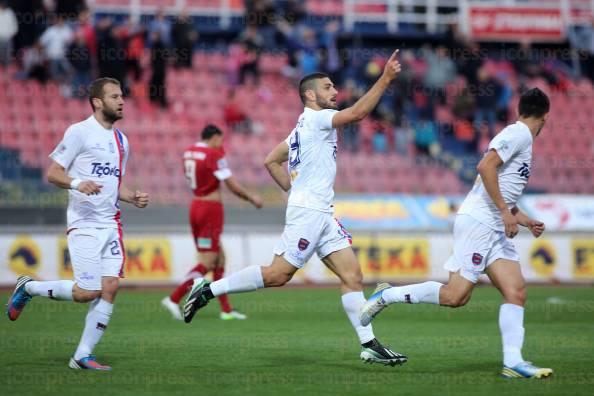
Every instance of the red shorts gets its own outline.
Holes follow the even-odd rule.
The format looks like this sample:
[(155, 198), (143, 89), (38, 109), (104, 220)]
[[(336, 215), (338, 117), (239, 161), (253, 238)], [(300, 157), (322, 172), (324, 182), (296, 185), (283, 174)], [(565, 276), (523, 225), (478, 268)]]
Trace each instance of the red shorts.
[(224, 217), (224, 212), (222, 203), (217, 201), (212, 201), (194, 200), (190, 207), (190, 223), (192, 230), (194, 241), (199, 252), (220, 252), (220, 237), (223, 231)]

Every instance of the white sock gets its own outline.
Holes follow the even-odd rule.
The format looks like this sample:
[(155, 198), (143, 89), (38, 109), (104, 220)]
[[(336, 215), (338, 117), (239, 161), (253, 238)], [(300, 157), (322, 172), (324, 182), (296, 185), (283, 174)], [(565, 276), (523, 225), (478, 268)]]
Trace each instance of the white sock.
[(399, 287), (392, 287), (383, 291), (382, 297), (387, 304), (398, 303), (408, 303), (415, 304), (420, 303), (439, 304), (439, 291), (443, 284), (438, 282), (429, 281), (423, 283), (410, 285)]
[(361, 344), (371, 341), (375, 338), (371, 324), (362, 327), (359, 317), (361, 308), (366, 302), (363, 292), (350, 292), (342, 295), (342, 301), (343, 307), (349, 319), (359, 338)]
[(499, 324), (502, 337), (503, 351), (504, 365), (508, 367), (512, 367), (524, 361), (521, 351), (523, 345), (524, 335), (523, 319), (524, 315), (524, 307), (513, 304), (502, 304), (500, 308), (499, 319)]
[(113, 304), (110, 303), (102, 299), (96, 299), (91, 302), (88, 313), (86, 317), (85, 325), (82, 336), (74, 356), (75, 360), (79, 360), (90, 355), (103, 335), (113, 311)]
[(211, 283), (210, 286), (211, 291), (215, 297), (220, 295), (253, 291), (264, 287), (264, 283), (260, 266), (250, 266), (217, 281)]
[(72, 291), (74, 284), (74, 282), (70, 280), (59, 280), (57, 281), (30, 281), (25, 284), (25, 291), (32, 296), (38, 296), (47, 297), (58, 300), (65, 300), (69, 301), (73, 300)]

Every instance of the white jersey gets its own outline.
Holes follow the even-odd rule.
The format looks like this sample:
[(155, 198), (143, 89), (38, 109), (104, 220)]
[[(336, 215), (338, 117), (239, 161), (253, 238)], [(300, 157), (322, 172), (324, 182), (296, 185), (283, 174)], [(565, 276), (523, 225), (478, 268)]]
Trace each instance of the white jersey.
[(69, 177), (86, 181), (92, 181), (103, 186), (99, 194), (88, 196), (78, 191), (69, 190), (69, 201), (67, 213), (68, 230), (76, 228), (120, 228), (120, 211), (118, 201), (121, 178), (124, 174), (129, 151), (128, 139), (117, 128), (106, 129), (92, 116), (83, 121), (72, 125), (66, 131), (63, 139), (49, 157), (65, 168)]
[[(515, 206), (528, 182), (531, 169), (533, 137), (529, 129), (523, 122), (517, 122), (504, 128), (489, 144), (489, 150), (495, 150), (503, 162), (498, 171), (499, 188), (506, 204), (510, 210)], [(474, 186), (467, 196), (459, 209), (458, 214), (465, 214), (494, 229), (504, 231), (504, 225), (500, 212), (488, 194), (479, 175)]]
[(289, 155), (288, 168), (292, 182), (288, 200), (288, 206), (297, 206), (327, 212), (333, 212), (332, 204), (334, 196), (333, 188), (336, 174), (337, 132), (332, 126), (332, 118), (337, 111), (329, 109), (317, 111), (306, 107), (300, 116), (295, 128), (286, 140), (289, 147)]

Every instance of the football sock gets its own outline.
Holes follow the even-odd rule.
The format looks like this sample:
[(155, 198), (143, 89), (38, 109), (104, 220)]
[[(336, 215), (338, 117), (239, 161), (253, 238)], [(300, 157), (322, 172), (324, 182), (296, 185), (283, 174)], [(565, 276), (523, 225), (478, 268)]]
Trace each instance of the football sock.
[[(229, 298), (227, 294), (222, 294), (217, 296), (221, 307), (222, 312), (228, 313), (232, 311), (232, 308), (229, 302)], [(213, 274), (213, 281), (217, 281), (223, 278), (224, 274), (224, 268), (222, 267), (218, 267), (214, 269)]]
[(170, 297), (171, 301), (175, 303), (179, 303), (185, 294), (186, 295), (190, 290), (194, 280), (193, 278), (199, 276), (204, 276), (208, 271), (205, 266), (200, 263), (193, 267), (188, 274), (189, 279), (186, 280), (182, 283), (171, 293)]
[(439, 291), (443, 284), (435, 281), (430, 281), (422, 283), (398, 287), (392, 287), (383, 291), (382, 296), (383, 300), (388, 304), (397, 303), (408, 303), (415, 304), (420, 303), (439, 304)]
[(217, 281), (212, 282), (210, 285), (210, 289), (214, 296), (231, 293), (238, 293), (252, 291), (265, 287), (260, 266), (250, 266)]
[(513, 304), (502, 304), (500, 308), (499, 319), (499, 325), (502, 337), (504, 365), (508, 367), (512, 367), (524, 361), (521, 353), (524, 337), (523, 316), (524, 318), (524, 308), (521, 306)]
[(89, 310), (86, 317), (85, 325), (82, 336), (74, 356), (74, 360), (79, 360), (90, 355), (101, 338), (107, 326), (113, 311), (113, 304), (110, 303), (102, 299), (96, 299), (90, 303)]
[(187, 279), (177, 287), (169, 297), (170, 300), (177, 304), (178, 304), (185, 295), (189, 292), (192, 287), (192, 283), (194, 283), (194, 278), (198, 276), (204, 276), (208, 271), (205, 266), (199, 263), (193, 268), (192, 268), (188, 274), (189, 279)]
[(343, 294), (341, 298), (344, 309), (349, 319), (359, 338), (361, 344), (367, 343), (375, 338), (372, 327), (372, 325), (362, 326), (359, 318), (360, 310), (366, 301), (363, 292), (359, 291), (360, 292), (351, 292)]
[(170, 300), (175, 303), (179, 303), (185, 294), (189, 292), (193, 283), (194, 279), (189, 279), (180, 284), (171, 294), (170, 296)]
[(73, 301), (73, 294), (72, 290), (74, 285), (74, 282), (70, 280), (59, 280), (57, 281), (30, 281), (25, 284), (25, 291), (32, 296), (39, 296), (46, 297), (58, 300)]

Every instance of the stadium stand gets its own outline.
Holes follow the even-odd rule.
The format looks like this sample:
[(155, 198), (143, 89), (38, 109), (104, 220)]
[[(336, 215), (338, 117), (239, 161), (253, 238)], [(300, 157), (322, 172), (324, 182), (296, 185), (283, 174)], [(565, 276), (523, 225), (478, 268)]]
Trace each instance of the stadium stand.
[[(181, 155), (184, 149), (197, 140), (200, 129), (209, 122), (222, 126), (226, 132), (229, 160), (238, 177), (252, 188), (269, 188), (273, 183), (261, 163), (267, 152), (290, 133), (302, 108), (295, 87), (300, 70), (287, 72), (292, 53), (264, 50), (259, 60), (259, 83), (238, 84), (231, 81), (233, 44), (218, 42), (216, 50), (199, 50), (194, 53), (194, 69), (168, 68), (167, 83), (168, 108), (156, 108), (147, 100), (146, 71), (141, 84), (133, 84), (120, 127), (129, 137), (133, 150), (129, 168), (132, 181), (152, 192), (158, 204), (177, 204), (187, 202), (189, 195), (181, 168)], [(417, 95), (414, 87), (425, 84), (433, 62), (439, 62), (439, 48), (424, 46), (405, 55), (404, 68), (412, 73), (390, 100), (405, 102), (402, 106), (388, 102), (388, 115), (379, 114), (363, 121), (359, 127), (357, 150), (339, 150), (338, 191), (347, 192), (462, 194), (467, 191), (476, 173), (474, 166), (489, 139), (486, 127), (473, 128), (472, 122), (476, 114), (460, 114), (456, 107), (466, 87), (474, 83), (476, 68), (470, 73), (460, 65), (454, 66), (455, 78), (445, 83), (443, 98), (431, 98), (428, 120), (437, 130), (436, 144), (426, 152), (415, 143), (415, 129), (426, 100), (422, 93)], [(594, 122), (594, 89), (591, 81), (574, 76), (570, 77), (556, 64), (539, 66), (539, 72), (526, 74), (523, 69), (535, 66), (512, 62), (500, 57), (487, 57), (481, 61), (489, 76), (505, 82), (510, 93), (503, 105), (508, 121), (514, 120), (517, 94), (522, 87), (539, 86), (551, 96), (552, 112), (542, 138), (535, 142), (535, 164), (529, 187), (533, 191), (571, 193), (594, 193), (594, 180), (590, 174), (594, 145), (586, 126)], [(46, 188), (41, 176), (48, 165), (47, 156), (59, 141), (67, 125), (87, 117), (91, 109), (86, 101), (64, 96), (60, 85), (53, 81), (43, 84), (31, 79), (15, 78), (20, 70), (13, 66), (0, 69), (0, 89), (11, 95), (0, 95), (0, 104), (3, 114), (0, 120), (0, 180), (32, 179), (41, 189)], [(363, 59), (355, 72), (347, 65), (338, 71), (344, 84), (352, 77), (361, 87), (374, 80), (382, 66), (382, 58)], [(238, 107), (243, 110), (253, 126), (251, 133), (238, 133), (225, 126), (225, 109), (231, 91)], [(349, 2), (326, 0), (307, 3), (307, 12), (318, 15), (337, 15)], [(192, 11), (207, 13), (221, 7), (222, 2), (214, 0), (192, 0), (185, 3)], [(354, 7), (361, 21), (366, 14), (386, 14), (385, 0)], [(96, 0), (92, 5), (105, 12), (126, 10), (131, 4), (109, 0)], [(143, 0), (140, 5), (147, 10), (159, 7), (174, 8), (176, 1)], [(230, 10), (239, 15), (245, 11), (243, 1), (229, 1)], [(498, 132), (507, 121), (499, 119), (494, 127)], [(328, 26), (322, 21), (319, 34)], [(379, 143), (375, 141), (376, 135), (383, 135)]]

